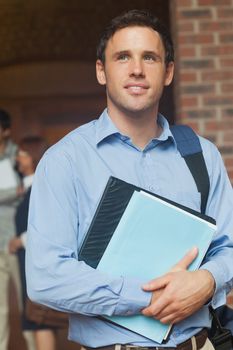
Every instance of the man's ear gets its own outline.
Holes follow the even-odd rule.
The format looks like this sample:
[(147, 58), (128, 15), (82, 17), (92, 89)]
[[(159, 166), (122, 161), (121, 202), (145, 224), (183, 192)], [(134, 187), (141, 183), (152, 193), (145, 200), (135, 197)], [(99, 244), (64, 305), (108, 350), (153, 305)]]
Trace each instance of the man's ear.
[(174, 74), (174, 62), (169, 62), (167, 66), (166, 67), (166, 72), (164, 85), (166, 86), (170, 85), (170, 84), (172, 81)]
[(104, 65), (100, 59), (99, 58), (96, 62), (96, 73), (97, 81), (102, 85), (106, 85), (106, 79)]

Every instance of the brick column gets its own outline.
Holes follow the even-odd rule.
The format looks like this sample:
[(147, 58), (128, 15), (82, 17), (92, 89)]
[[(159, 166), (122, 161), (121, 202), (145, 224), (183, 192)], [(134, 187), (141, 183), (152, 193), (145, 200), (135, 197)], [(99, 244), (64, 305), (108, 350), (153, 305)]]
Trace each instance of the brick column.
[(176, 49), (176, 67), (175, 90), (177, 113), (177, 122), (185, 123), (191, 126), (201, 135), (206, 137), (211, 140), (219, 147), (225, 162), (230, 177), (233, 184), (233, 19), (233, 0), (171, 0), (172, 33)]

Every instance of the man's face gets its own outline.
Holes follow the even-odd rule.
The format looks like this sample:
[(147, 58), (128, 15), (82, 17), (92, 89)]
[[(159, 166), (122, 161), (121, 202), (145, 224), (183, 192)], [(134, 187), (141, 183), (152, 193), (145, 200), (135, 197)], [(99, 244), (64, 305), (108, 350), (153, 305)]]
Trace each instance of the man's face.
[(106, 85), (108, 107), (109, 111), (132, 113), (147, 111), (157, 112), (158, 105), (164, 86), (169, 85), (172, 79), (174, 66), (172, 62), (166, 67), (165, 60), (165, 52), (162, 41), (158, 33), (151, 28), (134, 26), (118, 30), (108, 42), (105, 52), (105, 64), (98, 60), (96, 65), (97, 71), (97, 78), (100, 84)]

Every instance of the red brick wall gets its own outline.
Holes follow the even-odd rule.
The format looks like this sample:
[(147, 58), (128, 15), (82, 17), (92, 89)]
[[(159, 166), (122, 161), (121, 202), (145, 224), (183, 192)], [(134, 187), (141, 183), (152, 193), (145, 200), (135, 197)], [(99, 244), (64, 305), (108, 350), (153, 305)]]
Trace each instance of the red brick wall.
[(176, 88), (177, 121), (188, 124), (194, 127), (199, 134), (212, 140), (219, 147), (225, 162), (230, 177), (233, 184), (233, 0), (172, 0), (171, 3), (172, 32), (177, 50), (176, 53), (176, 60), (177, 64), (175, 90)]

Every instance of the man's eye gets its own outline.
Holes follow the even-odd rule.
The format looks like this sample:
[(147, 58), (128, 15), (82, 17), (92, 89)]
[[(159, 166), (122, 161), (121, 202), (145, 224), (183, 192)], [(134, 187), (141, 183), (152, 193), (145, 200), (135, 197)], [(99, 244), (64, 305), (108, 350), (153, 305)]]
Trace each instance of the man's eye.
[(123, 61), (127, 61), (129, 58), (130, 57), (126, 54), (122, 54), (118, 56), (118, 60)]
[(144, 60), (149, 61), (155, 61), (156, 60), (154, 56), (150, 55), (145, 55), (144, 58)]

